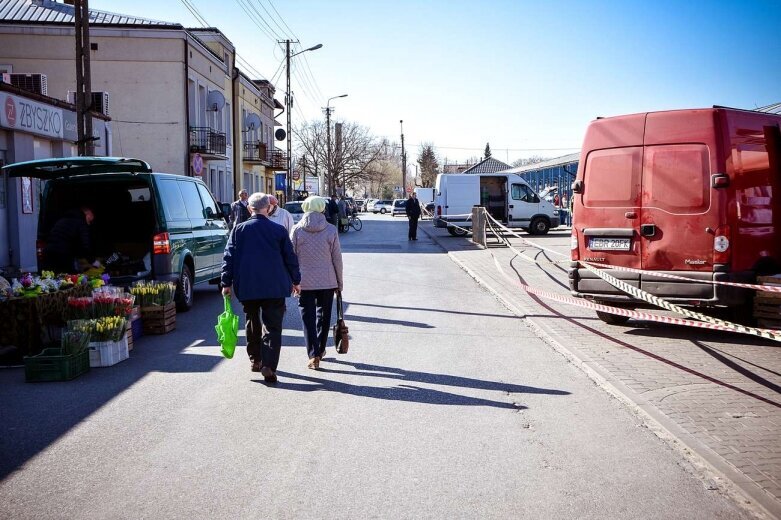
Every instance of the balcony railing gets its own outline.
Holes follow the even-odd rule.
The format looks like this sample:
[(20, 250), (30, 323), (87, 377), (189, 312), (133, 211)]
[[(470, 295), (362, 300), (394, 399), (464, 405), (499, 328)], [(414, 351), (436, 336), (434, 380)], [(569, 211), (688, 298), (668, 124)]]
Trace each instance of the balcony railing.
[(208, 127), (190, 127), (190, 151), (210, 155), (226, 155), (226, 134), (223, 132), (217, 132)]
[(283, 170), (286, 168), (286, 154), (279, 150), (268, 150), (267, 144), (260, 142), (245, 142), (243, 145), (243, 160), (247, 162), (258, 162), (270, 166), (274, 169)]

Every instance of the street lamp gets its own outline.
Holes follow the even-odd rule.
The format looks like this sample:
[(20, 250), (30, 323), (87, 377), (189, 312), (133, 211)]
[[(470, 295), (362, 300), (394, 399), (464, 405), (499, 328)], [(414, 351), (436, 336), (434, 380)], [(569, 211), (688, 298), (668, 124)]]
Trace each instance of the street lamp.
[[(327, 106), (325, 110), (326, 114), (327, 130), (327, 176), (333, 184), (331, 169), (331, 150), (330, 127), (330, 113), (331, 115), (330, 101), (334, 99), (347, 97), (349, 94), (344, 94), (328, 98), (327, 102)], [(329, 188), (333, 188), (330, 185)]]
[(308, 51), (316, 50), (322, 48), (323, 44), (318, 44), (298, 52), (291, 55), (290, 48), (291, 40), (284, 40), (286, 47), (286, 75), (287, 83), (286, 94), (287, 116), (287, 148), (286, 171), (286, 201), (290, 201), (292, 197), (291, 158), (292, 154), (292, 124), (291, 119), (293, 102), (290, 87), (291, 87), (290, 76), (290, 62), (291, 58)]

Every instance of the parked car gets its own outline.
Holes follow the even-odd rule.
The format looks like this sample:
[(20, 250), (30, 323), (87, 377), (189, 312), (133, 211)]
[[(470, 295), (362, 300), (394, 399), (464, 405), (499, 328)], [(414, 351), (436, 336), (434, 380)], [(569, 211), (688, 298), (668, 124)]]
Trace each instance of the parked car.
[(357, 212), (361, 212), (365, 211), (365, 200), (361, 199), (356, 199), (355, 202)]
[(370, 211), (375, 214), (378, 213), (384, 214), (392, 210), (392, 206), (393, 200), (378, 200), (374, 202)]
[(70, 157), (32, 161), (9, 165), (3, 169), (10, 177), (35, 177), (46, 181), (39, 213), (37, 250), (41, 255), (49, 232), (57, 221), (68, 211), (83, 206), (91, 207), (95, 217), (91, 227), (95, 254), (102, 258), (113, 285), (128, 286), (137, 280), (147, 279), (176, 282), (175, 302), (179, 311), (187, 311), (193, 306), (193, 288), (195, 284), (219, 283), (223, 253), (228, 239), (228, 224), (229, 204), (220, 208), (204, 183), (196, 178), (156, 172), (145, 162), (137, 159), (104, 157)]
[(304, 214), (302, 207), (302, 202), (298, 201), (293, 202), (287, 202), (284, 207), (291, 215), (295, 224), (296, 224), (300, 221)]
[(392, 203), (391, 215), (394, 217), (398, 215), (406, 215), (406, 199), (395, 199)]

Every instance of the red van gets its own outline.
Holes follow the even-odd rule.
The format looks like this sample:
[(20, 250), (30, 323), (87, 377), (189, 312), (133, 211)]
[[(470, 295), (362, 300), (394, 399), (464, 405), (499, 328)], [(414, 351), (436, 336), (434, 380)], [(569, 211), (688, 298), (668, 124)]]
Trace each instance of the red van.
[[(753, 282), (757, 275), (781, 273), (781, 198), (772, 198), (781, 188), (781, 115), (768, 113), (717, 107), (707, 109), (664, 111), (596, 119), (587, 129), (576, 179), (573, 185), (574, 208), (569, 283), (573, 295), (628, 308), (641, 307), (644, 303), (628, 296), (582, 266), (578, 260), (639, 269), (643, 273), (610, 270), (611, 275), (652, 294), (684, 305), (741, 307), (751, 303), (753, 291), (706, 283), (710, 281)], [(598, 312), (603, 321), (620, 324), (629, 318)], [(663, 278), (654, 274), (667, 273), (686, 277), (692, 281)]]

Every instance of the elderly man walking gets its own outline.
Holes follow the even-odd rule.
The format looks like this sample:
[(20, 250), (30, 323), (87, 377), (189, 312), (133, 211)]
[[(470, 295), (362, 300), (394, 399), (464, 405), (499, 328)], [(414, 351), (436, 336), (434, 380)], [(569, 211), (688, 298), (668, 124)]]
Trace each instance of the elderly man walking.
[(238, 194), (240, 198), (231, 204), (230, 222), (230, 226), (233, 227), (245, 221), (251, 216), (248, 207), (248, 191), (245, 189), (241, 189)]
[(270, 203), (268, 194), (254, 193), (248, 198), (248, 206), (252, 216), (245, 222), (236, 226), (232, 231), (224, 252), (221, 281), (224, 295), (230, 295), (233, 291), (243, 306), (246, 317), (247, 352), (251, 362), (251, 370), (262, 374), (265, 381), (272, 383), (277, 381), (276, 371), (279, 361), (282, 338), (282, 324), (285, 311), (285, 297), (300, 293), (301, 276), (297, 259), (285, 228), (272, 222), (268, 218)]

